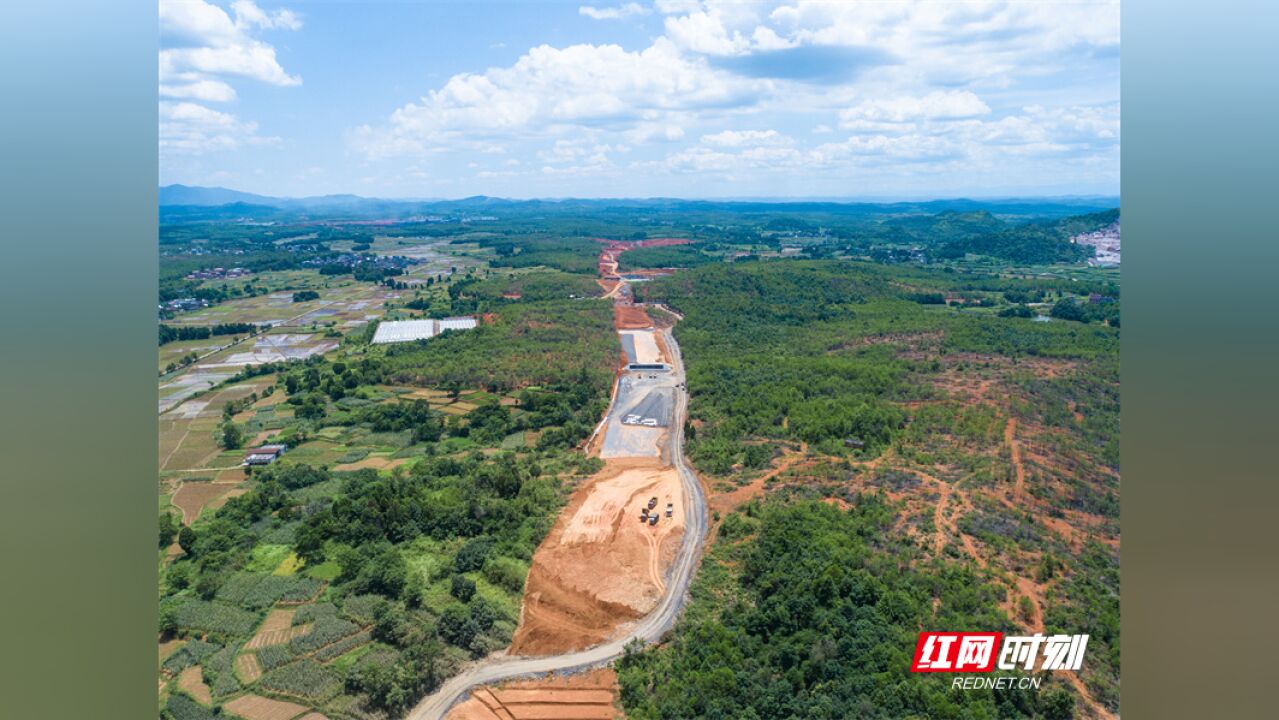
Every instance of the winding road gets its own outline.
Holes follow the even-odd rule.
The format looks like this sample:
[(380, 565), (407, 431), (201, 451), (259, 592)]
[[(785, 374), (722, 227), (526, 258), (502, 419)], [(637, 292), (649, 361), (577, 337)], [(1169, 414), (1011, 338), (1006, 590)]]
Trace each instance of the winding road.
[[(637, 639), (646, 644), (659, 640), (674, 624), (688, 597), (688, 592), (702, 549), (707, 529), (707, 508), (704, 494), (696, 476), (686, 463), (683, 453), (683, 429), (687, 411), (687, 392), (680, 386), (675, 393), (675, 408), (668, 435), (671, 462), (677, 469), (681, 482), (684, 505), (688, 509), (681, 546), (667, 574), (666, 591), (657, 607), (634, 625), (626, 635), (588, 649), (560, 655), (527, 657), (513, 656), (493, 656), (475, 663), (447, 681), (434, 693), (424, 698), (406, 716), (407, 720), (439, 720), (474, 687), (512, 679), (554, 672), (577, 671), (607, 664), (622, 655), (627, 644)], [(671, 354), (671, 373), (682, 387), (685, 379), (681, 353), (669, 329), (660, 331)]]

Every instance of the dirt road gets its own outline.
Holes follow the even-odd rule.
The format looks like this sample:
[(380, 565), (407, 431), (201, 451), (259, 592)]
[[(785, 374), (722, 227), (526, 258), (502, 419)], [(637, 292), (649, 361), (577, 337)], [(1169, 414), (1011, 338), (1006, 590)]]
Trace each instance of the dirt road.
[[(626, 645), (636, 638), (645, 643), (655, 642), (673, 625), (688, 598), (688, 590), (702, 550), (707, 527), (706, 501), (699, 482), (683, 456), (683, 427), (687, 412), (687, 394), (680, 386), (675, 393), (675, 406), (668, 434), (669, 456), (679, 475), (684, 507), (688, 508), (682, 542), (665, 580), (666, 591), (655, 609), (642, 619), (624, 636), (585, 650), (553, 656), (523, 657), (504, 655), (491, 656), (472, 665), (446, 682), (438, 691), (422, 700), (405, 716), (410, 720), (439, 720), (474, 687), (553, 672), (575, 671), (604, 665), (621, 656)], [(667, 330), (662, 330), (663, 340), (670, 351), (671, 373), (681, 386), (684, 380), (684, 370), (678, 345)]]

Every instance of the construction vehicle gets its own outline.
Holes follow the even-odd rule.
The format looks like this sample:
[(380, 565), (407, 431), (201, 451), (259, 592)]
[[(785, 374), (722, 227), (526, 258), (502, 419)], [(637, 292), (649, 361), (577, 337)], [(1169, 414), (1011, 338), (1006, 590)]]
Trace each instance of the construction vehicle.
[(647, 508), (651, 510), (651, 509), (655, 508), (658, 502), (658, 497), (651, 497), (648, 503)]

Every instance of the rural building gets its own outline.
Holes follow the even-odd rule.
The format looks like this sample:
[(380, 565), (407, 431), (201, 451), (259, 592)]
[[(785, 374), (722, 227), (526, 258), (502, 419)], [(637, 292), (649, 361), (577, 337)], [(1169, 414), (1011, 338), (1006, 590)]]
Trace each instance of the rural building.
[(246, 454), (242, 464), (246, 466), (268, 465), (280, 457), (287, 449), (287, 445), (281, 444), (272, 444), (250, 449)]

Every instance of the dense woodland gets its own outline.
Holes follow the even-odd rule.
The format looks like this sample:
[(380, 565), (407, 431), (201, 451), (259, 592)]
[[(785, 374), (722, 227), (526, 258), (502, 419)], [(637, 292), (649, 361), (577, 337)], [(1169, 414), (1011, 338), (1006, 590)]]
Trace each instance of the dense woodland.
[[(980, 631), (1015, 629), (994, 608), (1003, 591), (964, 567), (943, 563), (922, 564), (915, 548), (893, 540), (894, 510), (875, 496), (862, 496), (846, 512), (816, 501), (775, 499), (749, 505), (726, 519), (694, 585), (694, 603), (665, 647), (630, 651), (617, 665), (627, 717), (635, 720), (664, 719), (752, 720), (766, 718), (1012, 718), (1033, 717), (1057, 720), (1073, 717), (1074, 699), (1050, 680), (1041, 692), (1020, 690), (951, 692), (948, 674), (913, 674), (908, 671), (920, 627)], [(935, 615), (931, 602), (940, 598)]]
[[(1038, 296), (1059, 291), (1056, 283), (972, 278), (921, 269), (904, 275), (879, 265), (835, 261), (778, 261), (757, 263), (708, 265), (641, 286), (641, 298), (666, 304), (687, 316), (674, 330), (687, 357), (691, 418), (703, 426), (689, 433), (689, 454), (700, 469), (716, 474), (726, 474), (735, 464), (762, 465), (772, 456), (743, 442), (755, 438), (805, 441), (828, 453), (844, 453), (844, 440), (855, 439), (865, 444), (864, 453), (871, 456), (891, 443), (906, 425), (901, 402), (928, 397), (928, 386), (915, 377), (940, 368), (933, 361), (904, 357), (875, 338), (903, 336), (937, 339), (939, 353), (985, 353), (1013, 357), (1096, 358), (1117, 353), (1118, 331), (1098, 322), (1042, 321), (996, 315), (993, 303), (1011, 307), (1005, 295)], [(992, 307), (957, 311), (929, 302), (929, 294), (962, 291), (991, 297)]]
[[(641, 286), (641, 299), (665, 303), (685, 316), (675, 328), (686, 361), (690, 394), (689, 455), (704, 476), (735, 478), (769, 465), (784, 447), (806, 442), (814, 455), (867, 460), (891, 449), (898, 461), (953, 467), (959, 487), (978, 492), (1008, 478), (1007, 462), (984, 452), (1003, 427), (992, 407), (948, 396), (939, 389), (947, 377), (1001, 377), (1008, 385), (1006, 413), (1046, 430), (1042, 441), (1069, 466), (1035, 470), (1033, 492), (1057, 518), (1066, 510), (1090, 513), (1105, 523), (1116, 522), (1119, 421), (1119, 331), (1101, 307), (1117, 306), (1118, 288), (1107, 283), (1014, 280), (926, 269), (840, 261), (767, 261), (702, 266)], [(620, 665), (628, 717), (1071, 717), (1076, 704), (1068, 687), (1041, 693), (948, 693), (938, 681), (904, 673), (918, 627), (1006, 629), (1005, 589), (981, 586), (981, 575), (953, 546), (913, 574), (900, 569), (920, 562), (919, 546), (886, 529), (888, 520), (906, 510), (846, 489), (856, 469), (805, 469), (799, 494), (774, 491), (767, 501), (724, 518), (720, 546), (699, 575), (697, 600), (671, 646), (632, 657)], [(1109, 547), (1091, 541), (1078, 553), (1038, 527), (1031, 515), (1014, 513), (978, 493), (974, 510), (959, 521), (959, 530), (1007, 557), (1040, 557), (1034, 578), (1048, 585), (1043, 620), (1048, 631), (1091, 634), (1087, 686), (1094, 699), (1117, 710), (1119, 665), (1118, 557)], [(872, 484), (899, 491), (919, 485), (909, 472), (887, 471), (871, 478)], [(1029, 304), (1052, 308), (1048, 323), (1006, 312)], [(1034, 362), (1075, 368), (1047, 378), (1017, 366)], [(873, 593), (848, 584), (851, 567), (869, 572)], [(819, 497), (836, 497), (852, 507), (845, 515), (812, 503)], [(930, 597), (939, 598), (940, 621), (922, 622)], [(1114, 303), (1091, 303), (1078, 293), (1114, 298)], [(932, 532), (930, 511), (915, 522)]]

